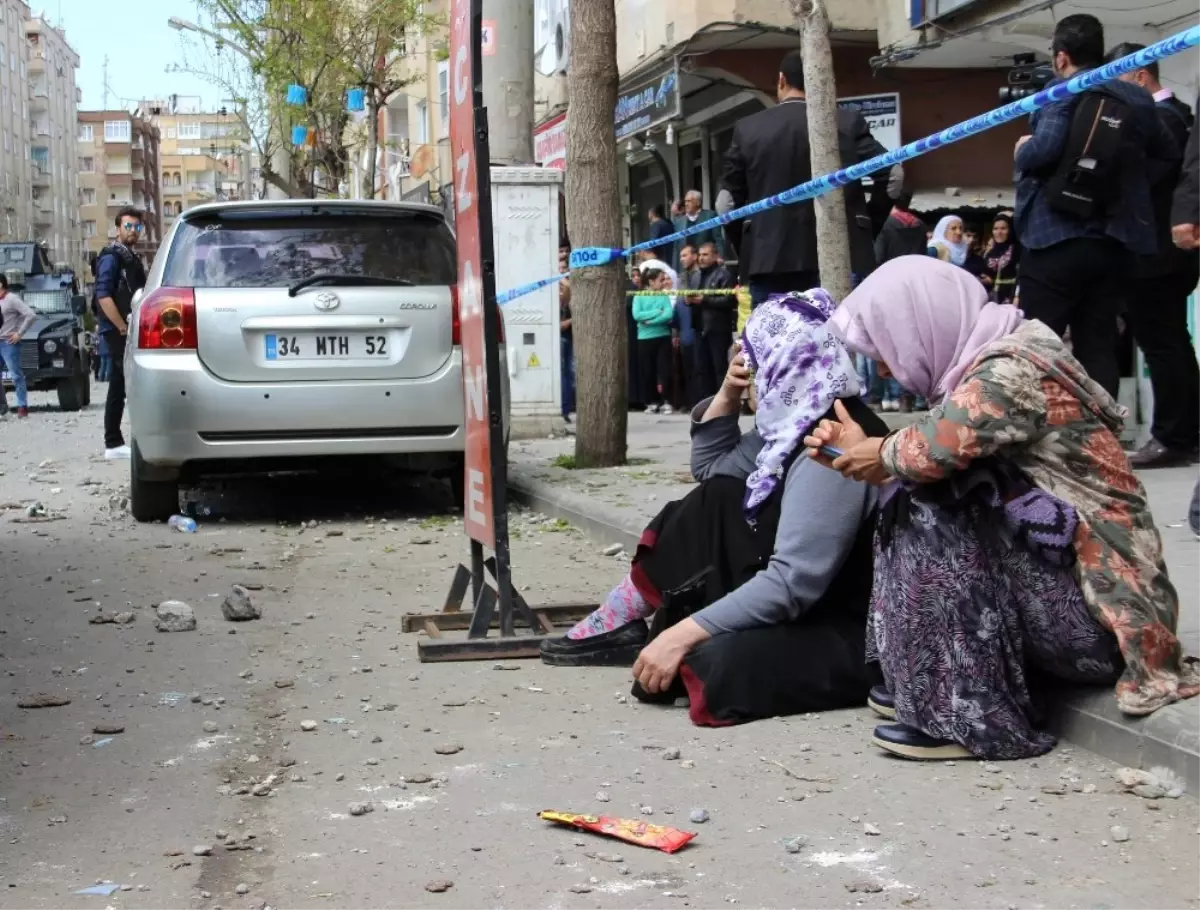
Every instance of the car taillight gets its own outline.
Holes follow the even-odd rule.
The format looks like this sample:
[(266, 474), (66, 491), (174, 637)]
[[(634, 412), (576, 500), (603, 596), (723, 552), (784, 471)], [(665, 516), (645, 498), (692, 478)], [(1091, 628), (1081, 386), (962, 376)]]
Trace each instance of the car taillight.
[(154, 291), (143, 300), (139, 309), (138, 348), (146, 350), (195, 350), (198, 344), (194, 290), (189, 288), (173, 288), (163, 287)]
[[(457, 285), (450, 285), (450, 290), (452, 305), (452, 343), (456, 346), (461, 346), (461, 330), (460, 299)], [(502, 311), (499, 307), (497, 311), (498, 321), (498, 340), (501, 345), (506, 343), (505, 323)]]

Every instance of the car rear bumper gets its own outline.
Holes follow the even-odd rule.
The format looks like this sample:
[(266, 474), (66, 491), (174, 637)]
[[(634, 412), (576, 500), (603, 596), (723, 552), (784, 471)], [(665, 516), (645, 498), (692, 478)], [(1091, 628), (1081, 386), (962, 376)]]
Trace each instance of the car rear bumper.
[(133, 352), (126, 362), (131, 429), (142, 459), (154, 466), (181, 466), (190, 462), (348, 455), (462, 453), (464, 446), (461, 358), (457, 350), (438, 373), (418, 380), (245, 383), (226, 382), (210, 374), (194, 353), (143, 351)]

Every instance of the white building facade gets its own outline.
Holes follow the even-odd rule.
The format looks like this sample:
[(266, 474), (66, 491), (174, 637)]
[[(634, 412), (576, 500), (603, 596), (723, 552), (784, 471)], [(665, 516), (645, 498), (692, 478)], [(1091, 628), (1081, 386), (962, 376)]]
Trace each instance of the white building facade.
[(83, 262), (83, 242), (79, 208), (79, 167), (76, 146), (77, 113), (80, 96), (76, 81), (79, 58), (68, 42), (65, 33), (40, 18), (31, 18), (25, 26), (28, 55), (28, 74), (27, 99), (30, 134), (28, 158), (30, 168), (33, 238), (46, 244), (52, 261), (67, 263), (78, 270)]

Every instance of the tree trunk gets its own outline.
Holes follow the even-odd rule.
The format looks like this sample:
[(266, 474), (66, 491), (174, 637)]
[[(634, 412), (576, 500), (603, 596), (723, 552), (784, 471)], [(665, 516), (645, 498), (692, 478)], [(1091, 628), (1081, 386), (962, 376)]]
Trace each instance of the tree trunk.
[(367, 152), (367, 165), (364, 183), (366, 199), (373, 200), (375, 195), (378, 165), (378, 132), (379, 104), (377, 92), (373, 85), (367, 88), (367, 108), (368, 116), (367, 131), (368, 135)]
[[(619, 78), (616, 57), (616, 17), (614, 0), (577, 0), (572, 6), (572, 57), (568, 83), (568, 117), (565, 179), (568, 231), (573, 247), (620, 248), (621, 228), (614, 115)], [(620, 260), (604, 266), (581, 269), (571, 274), (571, 302), (577, 374), (577, 408), (576, 463), (578, 467), (601, 467), (623, 464), (626, 456), (627, 406), (627, 358), (625, 276)]]
[[(837, 96), (830, 39), (831, 28), (824, 0), (789, 0), (801, 33), (807, 116), (813, 177), (828, 175), (842, 167), (837, 126)], [(821, 284), (838, 303), (851, 291), (851, 264), (844, 190), (836, 189), (814, 199), (818, 256)]]

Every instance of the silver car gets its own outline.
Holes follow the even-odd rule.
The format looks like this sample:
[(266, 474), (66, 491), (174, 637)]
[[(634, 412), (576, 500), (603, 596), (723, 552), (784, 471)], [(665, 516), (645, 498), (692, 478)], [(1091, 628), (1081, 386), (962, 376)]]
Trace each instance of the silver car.
[[(185, 212), (172, 227), (155, 261), (144, 290), (135, 299), (125, 362), (132, 438), (131, 509), (138, 521), (162, 520), (178, 509), (178, 484), (204, 474), (288, 469), (325, 456), (389, 455), (418, 471), (445, 472), (461, 502), (464, 413), (454, 237), (440, 209), (428, 205), (338, 201), (289, 200), (205, 205)], [(507, 421), (507, 373), (502, 396)]]

